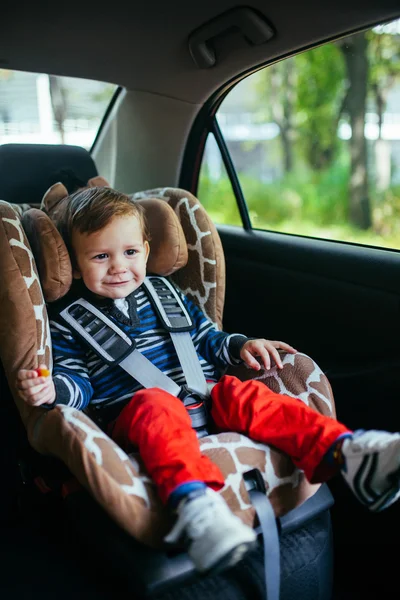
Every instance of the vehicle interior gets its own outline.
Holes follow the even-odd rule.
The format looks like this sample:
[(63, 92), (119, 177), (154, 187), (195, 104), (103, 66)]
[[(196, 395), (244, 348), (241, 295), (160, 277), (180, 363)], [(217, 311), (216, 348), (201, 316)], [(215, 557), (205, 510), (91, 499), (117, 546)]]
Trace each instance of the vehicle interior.
[[(177, 2), (153, 2), (133, 6), (117, 1), (106, 10), (92, 1), (71, 2), (64, 6), (10, 4), (0, 22), (0, 117), (6, 125), (0, 129), (0, 200), (39, 207), (44, 191), (59, 180), (67, 187), (74, 176), (83, 186), (93, 177), (101, 176), (114, 188), (139, 197), (164, 198), (167, 189), (186, 191), (201, 202), (215, 226), (227, 268), (222, 320), (224, 331), (288, 342), (316, 362), (331, 383), (337, 418), (351, 428), (400, 430), (400, 410), (398, 401), (400, 268), (400, 237), (396, 242), (396, 219), (400, 204), (400, 133), (396, 133), (400, 118), (400, 28), (398, 24), (380, 39), (374, 28), (398, 23), (400, 8), (394, 0), (357, 2), (339, 0), (335, 5), (287, 0), (272, 6), (258, 0), (244, 6), (221, 0), (184, 6)], [(143, 597), (139, 583), (124, 576), (135, 556), (142, 556), (141, 569), (146, 570), (146, 549), (142, 546), (132, 558), (126, 554), (126, 538), (87, 494), (69, 500), (67, 517), (50, 493), (38, 493), (28, 484), (39, 457), (31, 450), (10, 392), (6, 373), (2, 369), (0, 414), (4, 433), (0, 437), (2, 477), (0, 550), (2, 567), (1, 598), (88, 598)], [(314, 593), (285, 588), (281, 598), (338, 599), (382, 598), (396, 593), (396, 540), (400, 521), (398, 504), (377, 515), (360, 506), (339, 476), (328, 482), (330, 524), (325, 521), (312, 540), (310, 531), (290, 542), (292, 556), (304, 556), (308, 578), (324, 579), (325, 585), (310, 585)], [(6, 135), (8, 118), (1, 114), (2, 73), (19, 72), (103, 82), (110, 87), (94, 137), (88, 145), (61, 133), (54, 146), (40, 135), (28, 144)], [(241, 570), (165, 589), (153, 598), (264, 598), (262, 552), (247, 557)], [(315, 206), (328, 205), (342, 164), (332, 169), (332, 148), (323, 143), (332, 130), (347, 153), (345, 187), (338, 187), (338, 205), (322, 214), (312, 206), (304, 227), (306, 202), (301, 200), (300, 186), (315, 185)], [(333, 577), (317, 572), (325, 565), (306, 551), (311, 543), (322, 550), (332, 543)], [(390, 172), (377, 168), (372, 158), (388, 139)], [(310, 180), (295, 179), (291, 163), (307, 164)], [(270, 183), (283, 178), (298, 185), (298, 193)], [(354, 229), (330, 227), (344, 213)], [(263, 107), (252, 121), (254, 93), (263, 98)], [(303, 59), (312, 51), (321, 61), (316, 79), (316, 62)], [(340, 66), (332, 57), (332, 48), (343, 54)], [(312, 115), (319, 113), (320, 125), (312, 130)], [(321, 106), (336, 110), (336, 115), (318, 112)], [(360, 186), (360, 172), (370, 172), (370, 188), (365, 176)], [(383, 59), (366, 66), (366, 55)], [(8, 289), (0, 289), (0, 303), (6, 301)], [(315, 81), (324, 81), (321, 94), (316, 93)], [(292, 61), (303, 73), (284, 68)], [(369, 108), (372, 96), (381, 110)], [(375, 194), (378, 199), (373, 210), (368, 206)], [(17, 102), (29, 101), (20, 91)], [(66, 468), (55, 461), (57, 474)], [(310, 214), (316, 228), (308, 228)], [(2, 145), (13, 144), (1, 155)]]

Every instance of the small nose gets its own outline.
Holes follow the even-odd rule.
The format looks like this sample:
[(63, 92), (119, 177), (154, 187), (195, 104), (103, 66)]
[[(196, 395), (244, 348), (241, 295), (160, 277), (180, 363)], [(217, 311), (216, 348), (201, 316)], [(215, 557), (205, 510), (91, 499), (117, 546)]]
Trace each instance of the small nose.
[(123, 273), (127, 271), (126, 267), (122, 258), (118, 257), (113, 260), (110, 266), (109, 271), (114, 274)]

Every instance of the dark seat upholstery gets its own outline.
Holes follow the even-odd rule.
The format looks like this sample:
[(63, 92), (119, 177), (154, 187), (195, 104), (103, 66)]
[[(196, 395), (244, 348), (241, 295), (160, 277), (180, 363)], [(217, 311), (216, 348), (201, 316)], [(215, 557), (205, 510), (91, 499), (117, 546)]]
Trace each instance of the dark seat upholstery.
[(89, 179), (98, 175), (96, 166), (90, 154), (83, 148), (78, 146), (34, 144), (30, 145), (20, 144), (6, 144), (0, 146), (0, 199), (17, 204), (27, 203), (32, 204), (40, 204), (44, 194), (49, 187), (60, 180), (69, 192), (77, 187), (84, 186)]

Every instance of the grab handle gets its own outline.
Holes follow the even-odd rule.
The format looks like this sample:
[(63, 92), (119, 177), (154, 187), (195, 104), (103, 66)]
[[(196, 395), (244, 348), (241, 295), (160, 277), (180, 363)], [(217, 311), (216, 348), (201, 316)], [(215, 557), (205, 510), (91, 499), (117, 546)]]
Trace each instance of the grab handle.
[(252, 45), (258, 45), (269, 41), (274, 35), (274, 31), (262, 15), (253, 9), (246, 7), (239, 7), (230, 10), (209, 21), (197, 29), (190, 35), (188, 40), (190, 53), (197, 67), (201, 69), (213, 67), (216, 63), (216, 55), (211, 43), (213, 39), (232, 30), (239, 30), (248, 43)]

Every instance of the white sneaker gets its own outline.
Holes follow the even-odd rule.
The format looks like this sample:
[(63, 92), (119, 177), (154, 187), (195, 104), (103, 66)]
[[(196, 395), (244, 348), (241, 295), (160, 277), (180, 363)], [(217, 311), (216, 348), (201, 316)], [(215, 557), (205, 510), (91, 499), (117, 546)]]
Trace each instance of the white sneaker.
[(372, 430), (356, 432), (353, 437), (345, 439), (342, 446), (342, 453), (345, 458), (345, 464), (342, 470), (343, 476), (357, 498), (372, 511), (382, 511), (396, 501), (400, 496), (400, 434), (381, 431)]
[(188, 547), (188, 552), (198, 571), (205, 572), (210, 570), (217, 571), (230, 567), (239, 562), (246, 552), (256, 545), (256, 533), (233, 514), (220, 494), (207, 487), (201, 494), (186, 498), (177, 506), (178, 518), (172, 530), (164, 539), (168, 543), (175, 543), (179, 540), (186, 542)]

